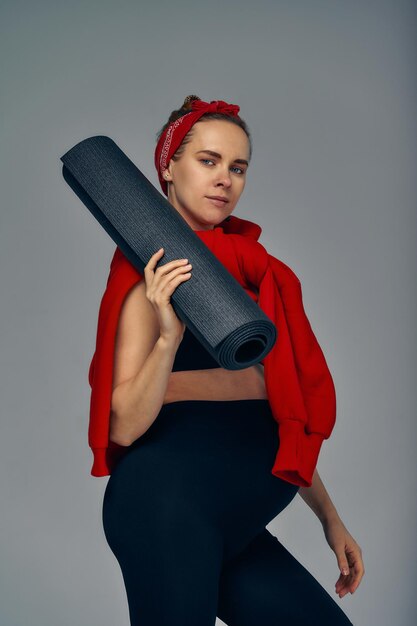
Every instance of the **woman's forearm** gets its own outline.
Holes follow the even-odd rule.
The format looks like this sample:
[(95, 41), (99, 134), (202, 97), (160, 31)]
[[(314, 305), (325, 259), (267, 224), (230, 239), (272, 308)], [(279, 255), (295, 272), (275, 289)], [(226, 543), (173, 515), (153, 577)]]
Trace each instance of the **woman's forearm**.
[(316, 468), (313, 475), (312, 485), (309, 487), (300, 487), (298, 493), (318, 517), (322, 524), (326, 522), (333, 517), (338, 517), (337, 511), (318, 473)]
[(119, 445), (128, 446), (147, 431), (158, 415), (163, 404), (169, 379), (180, 341), (174, 337), (169, 339), (160, 336), (149, 354), (140, 370), (131, 378), (119, 384), (113, 391), (111, 408), (110, 433), (110, 439)]

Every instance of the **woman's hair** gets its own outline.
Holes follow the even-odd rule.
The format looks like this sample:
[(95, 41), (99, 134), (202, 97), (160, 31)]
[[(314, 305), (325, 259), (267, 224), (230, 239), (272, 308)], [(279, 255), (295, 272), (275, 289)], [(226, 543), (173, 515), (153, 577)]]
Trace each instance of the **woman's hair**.
[[(233, 116), (217, 112), (207, 112), (202, 115), (197, 122), (208, 120), (224, 120), (235, 124), (244, 130), (249, 140), (249, 161), (251, 160), (252, 152), (252, 141), (250, 132), (248, 127), (244, 120), (239, 116)], [(172, 111), (168, 120), (157, 134), (156, 142), (158, 142), (160, 137), (166, 128), (173, 122), (187, 113), (191, 110), (191, 104), (193, 100), (200, 100), (202, 99), (195, 95), (188, 95), (179, 109)], [(193, 127), (191, 127), (173, 156), (171, 157), (173, 161), (178, 161), (185, 149), (185, 145), (192, 139), (193, 133)]]

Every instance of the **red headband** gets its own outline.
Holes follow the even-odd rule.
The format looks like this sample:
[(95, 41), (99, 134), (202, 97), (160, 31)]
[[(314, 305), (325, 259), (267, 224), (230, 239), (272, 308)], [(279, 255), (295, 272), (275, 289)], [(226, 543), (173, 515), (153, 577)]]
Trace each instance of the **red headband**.
[(167, 167), (172, 156), (176, 151), (187, 133), (203, 114), (207, 112), (218, 112), (237, 117), (240, 109), (239, 105), (229, 104), (223, 100), (211, 101), (210, 103), (199, 100), (193, 100), (191, 103), (191, 111), (185, 114), (170, 124), (161, 135), (159, 140), (155, 149), (154, 161), (158, 176), (163, 192), (168, 196), (168, 190), (167, 181), (163, 178), (162, 173)]

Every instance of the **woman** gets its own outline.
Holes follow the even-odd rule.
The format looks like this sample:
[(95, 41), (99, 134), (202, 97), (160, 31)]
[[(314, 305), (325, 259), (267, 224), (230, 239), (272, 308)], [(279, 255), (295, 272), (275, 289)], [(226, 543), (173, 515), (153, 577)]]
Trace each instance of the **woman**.
[[(122, 569), (132, 626), (214, 626), (217, 616), (230, 626), (329, 625), (352, 624), (338, 605), (317, 581), (265, 527), (299, 494), (321, 520), (327, 541), (335, 553), (340, 573), (334, 591), (341, 597), (356, 590), (364, 573), (361, 550), (342, 522), (315, 468), (310, 487), (271, 474), (270, 468), (277, 451), (276, 428), (266, 390), (262, 363), (238, 371), (223, 370), (186, 327), (169, 303), (173, 292), (182, 283), (192, 279), (192, 267), (185, 258), (163, 264), (163, 248), (154, 253), (144, 270), (143, 280), (137, 281), (119, 306), (111, 383), (110, 447), (124, 451), (110, 475), (103, 502), (103, 521), (106, 538)], [(245, 122), (237, 115), (239, 107), (221, 101), (203, 102), (196, 96), (187, 96), (181, 109), (174, 111), (160, 133), (154, 157), (160, 184), (168, 200), (194, 231), (200, 235), (227, 223), (244, 189), (251, 155), (251, 138)], [(123, 279), (114, 269), (112, 283)], [(101, 354), (95, 350), (96, 369)], [(90, 382), (94, 387), (94, 376), (90, 367)], [(100, 319), (99, 332), (103, 332), (104, 322)], [(104, 448), (96, 448), (97, 459)], [(98, 468), (93, 475), (104, 475)]]

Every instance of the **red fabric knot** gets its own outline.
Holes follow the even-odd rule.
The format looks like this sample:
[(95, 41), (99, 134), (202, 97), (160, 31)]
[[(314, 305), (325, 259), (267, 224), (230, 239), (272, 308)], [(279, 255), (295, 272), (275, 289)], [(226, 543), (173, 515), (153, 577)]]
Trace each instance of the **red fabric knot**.
[(225, 115), (237, 116), (241, 108), (238, 105), (230, 104), (222, 100), (214, 100), (209, 103), (205, 102), (201, 100), (194, 100), (191, 104), (192, 110), (207, 112), (217, 112), (227, 114)]

